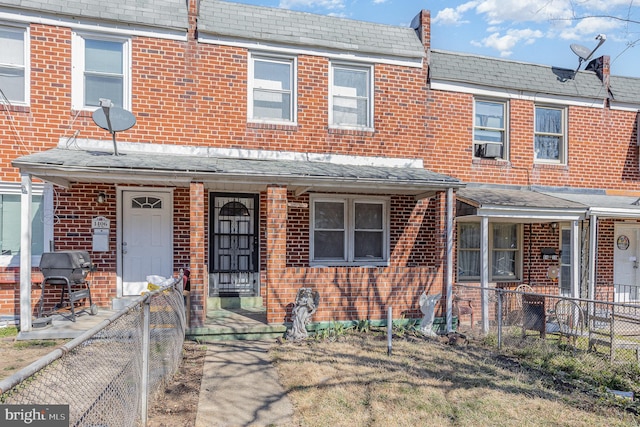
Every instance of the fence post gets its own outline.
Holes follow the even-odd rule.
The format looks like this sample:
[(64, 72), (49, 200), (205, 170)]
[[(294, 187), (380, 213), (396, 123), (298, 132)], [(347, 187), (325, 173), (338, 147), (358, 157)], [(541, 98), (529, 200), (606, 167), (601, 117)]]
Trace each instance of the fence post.
[(503, 293), (501, 289), (496, 289), (497, 303), (497, 334), (498, 346), (498, 350), (501, 350), (502, 340), (502, 301)]
[(141, 418), (142, 426), (146, 427), (148, 419), (148, 398), (149, 376), (150, 324), (150, 309), (151, 299), (148, 295), (143, 302), (143, 324), (142, 347), (141, 388)]

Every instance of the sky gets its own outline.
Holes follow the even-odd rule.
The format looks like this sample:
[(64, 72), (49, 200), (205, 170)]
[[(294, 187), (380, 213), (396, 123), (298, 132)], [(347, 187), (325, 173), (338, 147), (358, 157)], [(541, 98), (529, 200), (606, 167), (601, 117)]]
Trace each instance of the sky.
[(408, 26), (413, 18), (423, 9), (430, 10), (432, 19), (431, 44), (432, 49), (469, 53), (492, 57), (572, 69), (576, 69), (579, 64), (578, 56), (570, 49), (572, 44), (581, 45), (589, 54), (600, 42), (595, 38), (600, 34), (606, 35), (606, 40), (595, 52), (591, 58), (609, 54), (611, 61), (611, 74), (640, 78), (640, 0), (420, 0), (226, 0), (241, 3), (281, 8), (398, 26)]

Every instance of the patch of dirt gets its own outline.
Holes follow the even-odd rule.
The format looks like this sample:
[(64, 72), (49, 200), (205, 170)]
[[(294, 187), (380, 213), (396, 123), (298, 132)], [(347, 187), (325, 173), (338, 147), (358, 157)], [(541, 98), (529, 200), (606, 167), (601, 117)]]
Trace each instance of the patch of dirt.
[(190, 427), (195, 425), (203, 367), (206, 353), (206, 346), (190, 341), (185, 341), (183, 348), (183, 359), (177, 372), (171, 380), (149, 405), (148, 422), (147, 427)]

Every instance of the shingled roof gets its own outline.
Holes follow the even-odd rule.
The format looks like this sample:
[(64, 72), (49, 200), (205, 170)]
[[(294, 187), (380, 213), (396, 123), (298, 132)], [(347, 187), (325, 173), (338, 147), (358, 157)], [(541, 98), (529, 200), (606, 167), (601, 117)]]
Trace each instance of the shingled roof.
[[(429, 64), (430, 81), (459, 83), (510, 91), (520, 91), (532, 93), (595, 99), (602, 100), (608, 96), (607, 91), (603, 83), (593, 71), (579, 71), (572, 79), (573, 70), (523, 62), (512, 61), (462, 53), (456, 53), (437, 50), (431, 50)], [(610, 81), (611, 92), (615, 101), (640, 104), (640, 79), (628, 77), (611, 76)]]
[(133, 1), (117, 0), (106, 1), (98, 0), (2, 0), (1, 8), (9, 8), (29, 11), (50, 13), (59, 16), (76, 19), (84, 19), (108, 21), (184, 31), (188, 30), (188, 12), (185, 0), (137, 0)]
[(424, 48), (415, 30), (411, 28), (379, 24), (275, 8), (252, 6), (243, 4), (209, 0), (201, 3), (199, 12), (198, 31), (226, 40), (231, 39), (265, 42), (283, 45), (303, 46), (309, 48), (320, 48), (339, 51), (348, 51), (352, 53), (381, 55), (405, 58), (423, 58), (425, 54)]

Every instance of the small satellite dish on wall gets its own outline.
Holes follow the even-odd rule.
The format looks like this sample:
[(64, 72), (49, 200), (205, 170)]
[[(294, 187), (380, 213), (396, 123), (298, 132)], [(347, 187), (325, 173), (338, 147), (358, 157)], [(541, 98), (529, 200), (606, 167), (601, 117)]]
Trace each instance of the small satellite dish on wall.
[(114, 147), (114, 155), (118, 155), (116, 140), (116, 132), (128, 130), (136, 124), (136, 118), (132, 113), (120, 107), (114, 106), (109, 99), (100, 98), (100, 107), (93, 112), (92, 119), (97, 126), (110, 132), (112, 135)]
[(599, 47), (606, 41), (606, 35), (602, 34), (598, 34), (595, 39), (599, 41), (598, 45), (592, 50), (584, 46), (577, 44), (571, 44), (570, 48), (573, 52), (573, 53), (577, 55), (579, 59), (579, 64), (575, 71), (576, 72), (578, 71), (584, 61), (588, 61)]

